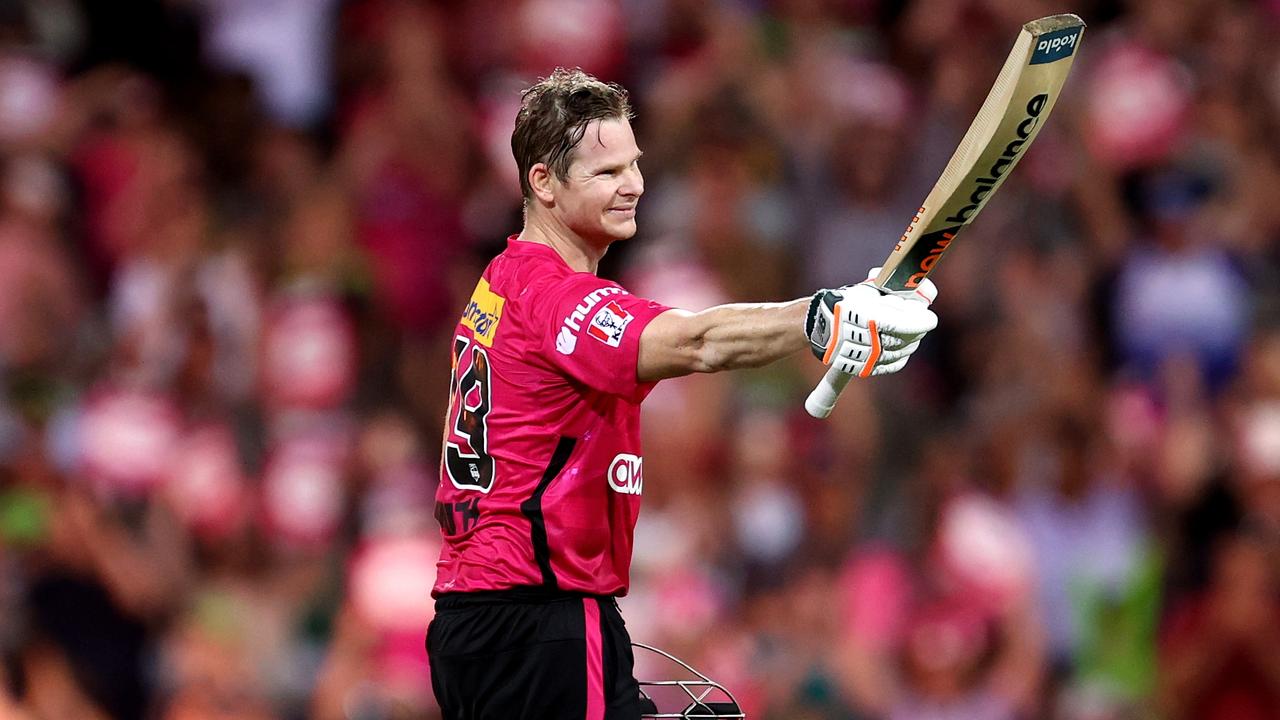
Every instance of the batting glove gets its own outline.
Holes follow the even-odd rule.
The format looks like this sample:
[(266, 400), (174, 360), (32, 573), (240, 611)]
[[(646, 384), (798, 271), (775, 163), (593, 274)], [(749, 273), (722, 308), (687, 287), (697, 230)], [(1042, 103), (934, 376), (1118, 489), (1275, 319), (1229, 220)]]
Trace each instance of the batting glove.
[(819, 290), (811, 301), (806, 319), (806, 331), (814, 356), (846, 373), (863, 377), (891, 374), (904, 367), (926, 333), (937, 326), (937, 316), (928, 308), (938, 293), (935, 284), (926, 278), (916, 289), (893, 292), (885, 291), (869, 282), (878, 274), (879, 268), (873, 268), (866, 282), (833, 290)]

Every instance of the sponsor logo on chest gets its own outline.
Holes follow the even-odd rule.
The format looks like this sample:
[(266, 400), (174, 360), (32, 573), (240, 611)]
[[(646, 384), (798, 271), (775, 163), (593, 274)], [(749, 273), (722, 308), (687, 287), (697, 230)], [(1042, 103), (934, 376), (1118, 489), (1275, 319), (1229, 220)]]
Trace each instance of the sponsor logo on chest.
[(620, 453), (612, 460), (607, 473), (608, 483), (613, 490), (622, 494), (641, 495), (643, 488), (643, 457), (626, 453)]

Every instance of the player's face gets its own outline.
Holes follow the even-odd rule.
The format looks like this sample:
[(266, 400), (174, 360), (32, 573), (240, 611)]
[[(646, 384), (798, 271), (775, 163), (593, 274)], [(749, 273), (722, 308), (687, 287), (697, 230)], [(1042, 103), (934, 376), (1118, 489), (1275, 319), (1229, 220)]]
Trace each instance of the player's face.
[(644, 190), (644, 182), (639, 166), (640, 155), (630, 123), (623, 118), (589, 122), (582, 139), (574, 151), (565, 183), (557, 183), (556, 206), (565, 225), (585, 240), (603, 245), (633, 236), (637, 228), (635, 216), (638, 201)]

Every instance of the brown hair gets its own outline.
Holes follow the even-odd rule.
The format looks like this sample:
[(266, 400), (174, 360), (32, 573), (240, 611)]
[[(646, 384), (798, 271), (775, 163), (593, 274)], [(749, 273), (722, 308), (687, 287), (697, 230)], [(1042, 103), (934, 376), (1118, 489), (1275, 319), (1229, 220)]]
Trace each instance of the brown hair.
[(524, 91), (511, 140), (512, 151), (518, 166), (523, 197), (533, 197), (527, 174), (533, 165), (543, 161), (561, 182), (566, 179), (572, 151), (582, 139), (590, 121), (606, 119), (631, 119), (632, 114), (627, 91), (616, 83), (605, 83), (579, 69), (557, 68), (550, 76), (542, 79)]

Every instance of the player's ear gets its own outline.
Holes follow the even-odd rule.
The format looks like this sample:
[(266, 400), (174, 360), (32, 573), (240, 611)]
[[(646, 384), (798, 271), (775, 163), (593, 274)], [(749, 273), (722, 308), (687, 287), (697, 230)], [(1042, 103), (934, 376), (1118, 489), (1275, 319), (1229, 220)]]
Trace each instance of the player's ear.
[(532, 165), (528, 172), (528, 181), (534, 197), (544, 205), (554, 205), (554, 184), (555, 178), (547, 164), (539, 162)]

